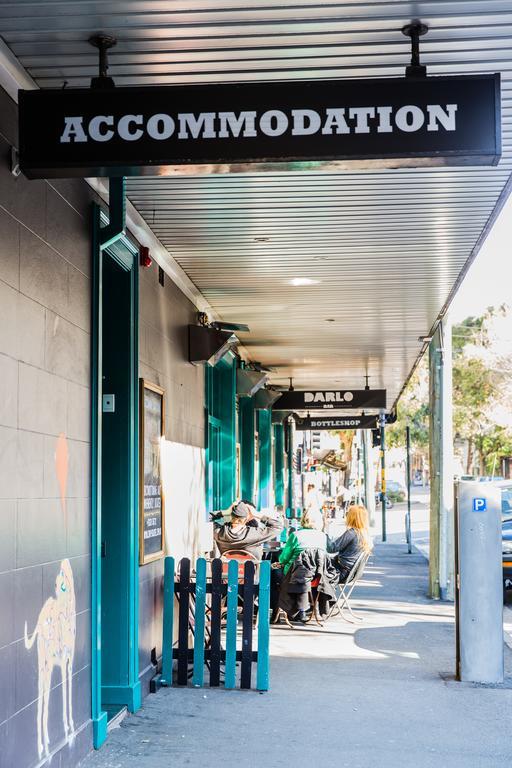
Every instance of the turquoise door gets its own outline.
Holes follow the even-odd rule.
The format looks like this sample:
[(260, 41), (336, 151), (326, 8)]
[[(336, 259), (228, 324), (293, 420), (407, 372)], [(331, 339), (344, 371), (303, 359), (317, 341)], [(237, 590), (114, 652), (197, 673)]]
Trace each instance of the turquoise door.
[(108, 718), (124, 706), (133, 712), (141, 706), (141, 691), (138, 676), (138, 336), (138, 264), (136, 247), (124, 238), (102, 251), (99, 246), (100, 223), (105, 219), (95, 205), (94, 212), (92, 417), (92, 606), (93, 616), (92, 639), (92, 669), (93, 673), (92, 712), (95, 746), (99, 747), (106, 737)]

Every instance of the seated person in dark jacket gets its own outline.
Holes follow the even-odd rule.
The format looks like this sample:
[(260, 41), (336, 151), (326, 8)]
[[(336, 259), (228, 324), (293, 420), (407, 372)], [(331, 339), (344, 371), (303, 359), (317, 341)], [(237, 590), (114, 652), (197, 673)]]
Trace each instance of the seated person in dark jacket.
[[(263, 550), (263, 543), (277, 537), (282, 527), (282, 521), (278, 519), (273, 519), (257, 513), (254, 507), (250, 502), (241, 501), (234, 504), (231, 508), (230, 521), (214, 529), (214, 537), (221, 556), (228, 551), (233, 550), (246, 552), (252, 555), (258, 560), (262, 560)], [(211, 516), (214, 522), (224, 515)]]
[(279, 599), (279, 605), (290, 617), (294, 617), (303, 622), (307, 621), (306, 611), (309, 605), (309, 592), (311, 588), (311, 583), (317, 575), (321, 576), (326, 562), (327, 536), (321, 529), (323, 521), (321, 513), (315, 509), (311, 508), (303, 512), (301, 520), (301, 528), (289, 536), (287, 543), (278, 560), (283, 567), (283, 580), (281, 584)]
[(351, 505), (348, 509), (346, 515), (346, 530), (338, 539), (329, 542), (328, 551), (333, 554), (332, 561), (340, 575), (340, 583), (345, 581), (362, 552), (370, 553), (373, 545), (369, 532), (368, 512), (363, 505)]

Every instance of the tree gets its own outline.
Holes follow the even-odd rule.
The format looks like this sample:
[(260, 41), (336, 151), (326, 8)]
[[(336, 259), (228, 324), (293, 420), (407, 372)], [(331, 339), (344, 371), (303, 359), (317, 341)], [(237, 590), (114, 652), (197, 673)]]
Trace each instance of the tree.
[(503, 305), (497, 309), (489, 308), (482, 317), (471, 317), (453, 327), (453, 417), (455, 438), (466, 442), (466, 473), (471, 473), (476, 465), (479, 475), (492, 474), (500, 459), (511, 454), (512, 440), (512, 419), (510, 373), (512, 369), (512, 348), (510, 336), (511, 319), (509, 306)]
[(429, 427), (428, 418), (429, 414), (428, 395), (428, 362), (425, 355), (420, 361), (403, 392), (398, 402), (397, 409), (397, 421), (386, 428), (386, 442), (389, 447), (403, 447), (405, 443), (406, 426), (410, 427), (412, 444), (418, 449), (428, 450), (429, 438)]

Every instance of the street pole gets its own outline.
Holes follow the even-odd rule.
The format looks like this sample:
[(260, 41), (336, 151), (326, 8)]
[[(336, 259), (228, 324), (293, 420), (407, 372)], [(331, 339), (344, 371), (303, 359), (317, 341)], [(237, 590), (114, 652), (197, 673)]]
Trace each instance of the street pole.
[(385, 452), (385, 414), (381, 412), (379, 421), (380, 423), (380, 447), (381, 469), (381, 494), (382, 516), (382, 540), (384, 543), (387, 539), (386, 524), (386, 475)]
[(362, 430), (363, 455), (364, 469), (364, 489), (365, 505), (368, 511), (370, 525), (372, 528), (375, 524), (375, 481), (373, 469), (371, 465), (370, 448), (370, 430)]
[(289, 520), (295, 518), (294, 501), (294, 485), (293, 462), (293, 420), (290, 418), (287, 422), (287, 436), (288, 458), (288, 516)]
[(452, 351), (451, 328), (449, 318), (445, 317), (436, 329), (429, 346), (429, 395), (430, 425), (430, 478), (431, 482), (430, 503), (431, 518), (430, 523), (429, 593), (433, 599), (454, 600), (454, 514), (453, 491), (453, 443), (452, 420)]
[(408, 547), (408, 553), (412, 554), (411, 514), (411, 478), (410, 455), (410, 427), (406, 426), (406, 447), (407, 459), (406, 463), (407, 479), (407, 502), (406, 525), (406, 536)]

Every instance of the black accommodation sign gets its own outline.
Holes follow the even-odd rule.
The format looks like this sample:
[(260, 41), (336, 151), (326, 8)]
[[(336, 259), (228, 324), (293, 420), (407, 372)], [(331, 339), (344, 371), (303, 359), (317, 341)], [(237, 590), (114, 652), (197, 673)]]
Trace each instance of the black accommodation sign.
[(273, 407), (274, 410), (331, 410), (352, 408), (356, 409), (365, 408), (386, 408), (386, 390), (319, 390), (301, 391), (293, 390), (291, 391), (284, 391)]
[(501, 151), (499, 74), (473, 76), (327, 81), (287, 82), (114, 88), (105, 90), (81, 89), (19, 91), (20, 168), (30, 178), (82, 176), (159, 175), (179, 173), (179, 166), (199, 166), (198, 171), (237, 171), (254, 162), (271, 169), (277, 163), (286, 163), (285, 169), (303, 170), (312, 167), (391, 167), (428, 165), (497, 164)]

